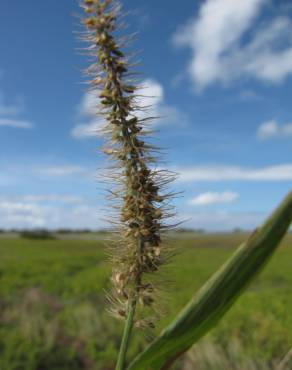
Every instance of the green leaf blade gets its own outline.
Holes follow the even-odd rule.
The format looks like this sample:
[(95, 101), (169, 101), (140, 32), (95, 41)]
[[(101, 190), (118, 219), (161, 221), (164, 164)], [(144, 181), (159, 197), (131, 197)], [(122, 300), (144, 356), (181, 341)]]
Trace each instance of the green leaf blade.
[(263, 226), (255, 231), (246, 242), (242, 244), (230, 259), (216, 272), (172, 322), (149, 346), (145, 351), (138, 355), (127, 370), (151, 370), (166, 369), (182, 354), (187, 350), (204, 335), (215, 326), (253, 279), (258, 274), (268, 261), (289, 228), (292, 220), (292, 193), (291, 191), (281, 204)]

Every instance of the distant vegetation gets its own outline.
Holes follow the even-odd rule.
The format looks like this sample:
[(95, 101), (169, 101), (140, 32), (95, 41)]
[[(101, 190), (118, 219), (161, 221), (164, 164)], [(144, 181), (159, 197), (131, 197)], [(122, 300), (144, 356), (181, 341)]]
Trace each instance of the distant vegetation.
[[(83, 234), (105, 234), (112, 233), (112, 229), (98, 229), (94, 230), (90, 229), (75, 229), (69, 228), (51, 229), (39, 228), (37, 229), (0, 229), (0, 234), (16, 234), (24, 237), (32, 235), (50, 235)], [(177, 228), (174, 233), (190, 233), (203, 234), (206, 232), (204, 229), (184, 228)], [(235, 230), (240, 230), (239, 228)]]
[(39, 229), (41, 230), (33, 230), (29, 231), (29, 230), (23, 231), (19, 234), (22, 238), (31, 239), (55, 239), (55, 237), (53, 233), (47, 230), (43, 230)]
[[(0, 370), (113, 370), (118, 348), (118, 341), (121, 328), (119, 322), (113, 322), (105, 311), (104, 288), (108, 288), (110, 271), (102, 241), (78, 240), (56, 240), (0, 239)], [(290, 349), (292, 341), (292, 271), (291, 267), (292, 253), (292, 237), (289, 235), (267, 268), (240, 299), (228, 315), (206, 339), (191, 350), (174, 369), (183, 370), (271, 370), (275, 364), (279, 364)], [(193, 293), (233, 251), (235, 246), (245, 239), (247, 235), (237, 234), (213, 236), (205, 234), (180, 240), (181, 248), (172, 268), (172, 282), (168, 288), (173, 292), (167, 303), (170, 315), (161, 321), (157, 330), (161, 329), (189, 299)], [(144, 346), (145, 336), (138, 333), (133, 344), (131, 357)], [(288, 364), (283, 370), (292, 370), (292, 365)]]

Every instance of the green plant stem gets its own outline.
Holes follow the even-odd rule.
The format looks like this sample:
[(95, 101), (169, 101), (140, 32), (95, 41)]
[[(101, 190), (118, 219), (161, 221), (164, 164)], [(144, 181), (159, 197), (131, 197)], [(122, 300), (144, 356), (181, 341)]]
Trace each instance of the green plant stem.
[(132, 327), (133, 329), (134, 318), (136, 307), (136, 297), (129, 300), (128, 307), (127, 318), (125, 324), (119, 353), (116, 368), (116, 370), (124, 370), (125, 362), (128, 348), (131, 337)]
[(241, 245), (233, 255), (209, 280), (177, 316), (149, 346), (132, 361), (127, 370), (163, 370), (170, 369), (174, 362), (194, 344), (218, 323), (219, 321), (232, 306), (254, 278), (263, 268), (271, 257), (285, 234), (289, 229), (292, 219), (292, 191), (284, 200), (265, 223), (251, 235), (247, 241)]

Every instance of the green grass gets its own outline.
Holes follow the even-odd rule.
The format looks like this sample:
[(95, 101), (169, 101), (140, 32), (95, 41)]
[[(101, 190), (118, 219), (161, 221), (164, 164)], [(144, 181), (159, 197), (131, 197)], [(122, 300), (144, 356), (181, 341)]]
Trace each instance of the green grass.
[[(112, 369), (117, 351), (121, 329), (120, 323), (108, 317), (105, 311), (105, 298), (104, 290), (110, 286), (109, 280), (110, 268), (106, 255), (103, 242), (88, 240), (50, 240), (0, 239), (0, 370), (73, 370), (77, 369), (100, 370)], [(239, 342), (245, 357), (259, 359), (270, 365), (274, 362), (279, 362), (292, 346), (292, 236), (288, 235), (277, 252), (272, 261), (217, 327), (204, 341), (215, 345), (227, 351), (231, 343)], [(184, 238), (180, 236), (176, 244), (179, 244), (178, 254), (164, 270), (168, 282), (163, 285), (165, 291), (160, 298), (164, 304), (159, 304), (168, 314), (159, 322), (157, 331), (167, 324), (202, 284), (233, 251), (238, 244), (247, 237), (243, 234), (221, 235), (201, 235)], [(145, 333), (136, 334), (132, 353), (139, 350), (145, 343)], [(182, 362), (178, 369), (185, 367)]]

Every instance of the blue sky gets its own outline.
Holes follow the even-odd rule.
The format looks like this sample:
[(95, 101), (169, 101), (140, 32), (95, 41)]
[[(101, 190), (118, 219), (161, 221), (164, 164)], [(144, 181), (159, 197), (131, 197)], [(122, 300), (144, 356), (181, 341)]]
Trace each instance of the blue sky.
[[(175, 202), (180, 220), (186, 220), (185, 226), (215, 230), (227, 230), (237, 227), (251, 229), (261, 222), (291, 188), (292, 172), (292, 110), (291, 105), (292, 75), (292, 6), (288, 0), (215, 0), (172, 2), (164, 0), (158, 1), (124, 0), (124, 9), (128, 11), (129, 32), (138, 30), (139, 34), (133, 47), (139, 51), (141, 79), (145, 87), (146, 102), (152, 102), (154, 113), (165, 117), (153, 124), (158, 131), (154, 142), (166, 149), (163, 166), (178, 172), (179, 178), (172, 186), (174, 190), (185, 192)], [(94, 117), (92, 105), (93, 97), (86, 92), (85, 79), (80, 71), (90, 64), (87, 57), (79, 54), (78, 48), (83, 46), (77, 39), (76, 33), (81, 29), (77, 15), (81, 14), (77, 2), (51, 0), (38, 5), (34, 0), (16, 1), (4, 3), (1, 9), (0, 36), (1, 53), (0, 68), (0, 228), (43, 227), (84, 227), (97, 228), (106, 226), (103, 220), (105, 211), (104, 188), (97, 178), (105, 164), (105, 158), (97, 151), (103, 140), (92, 131), (102, 123)]]

